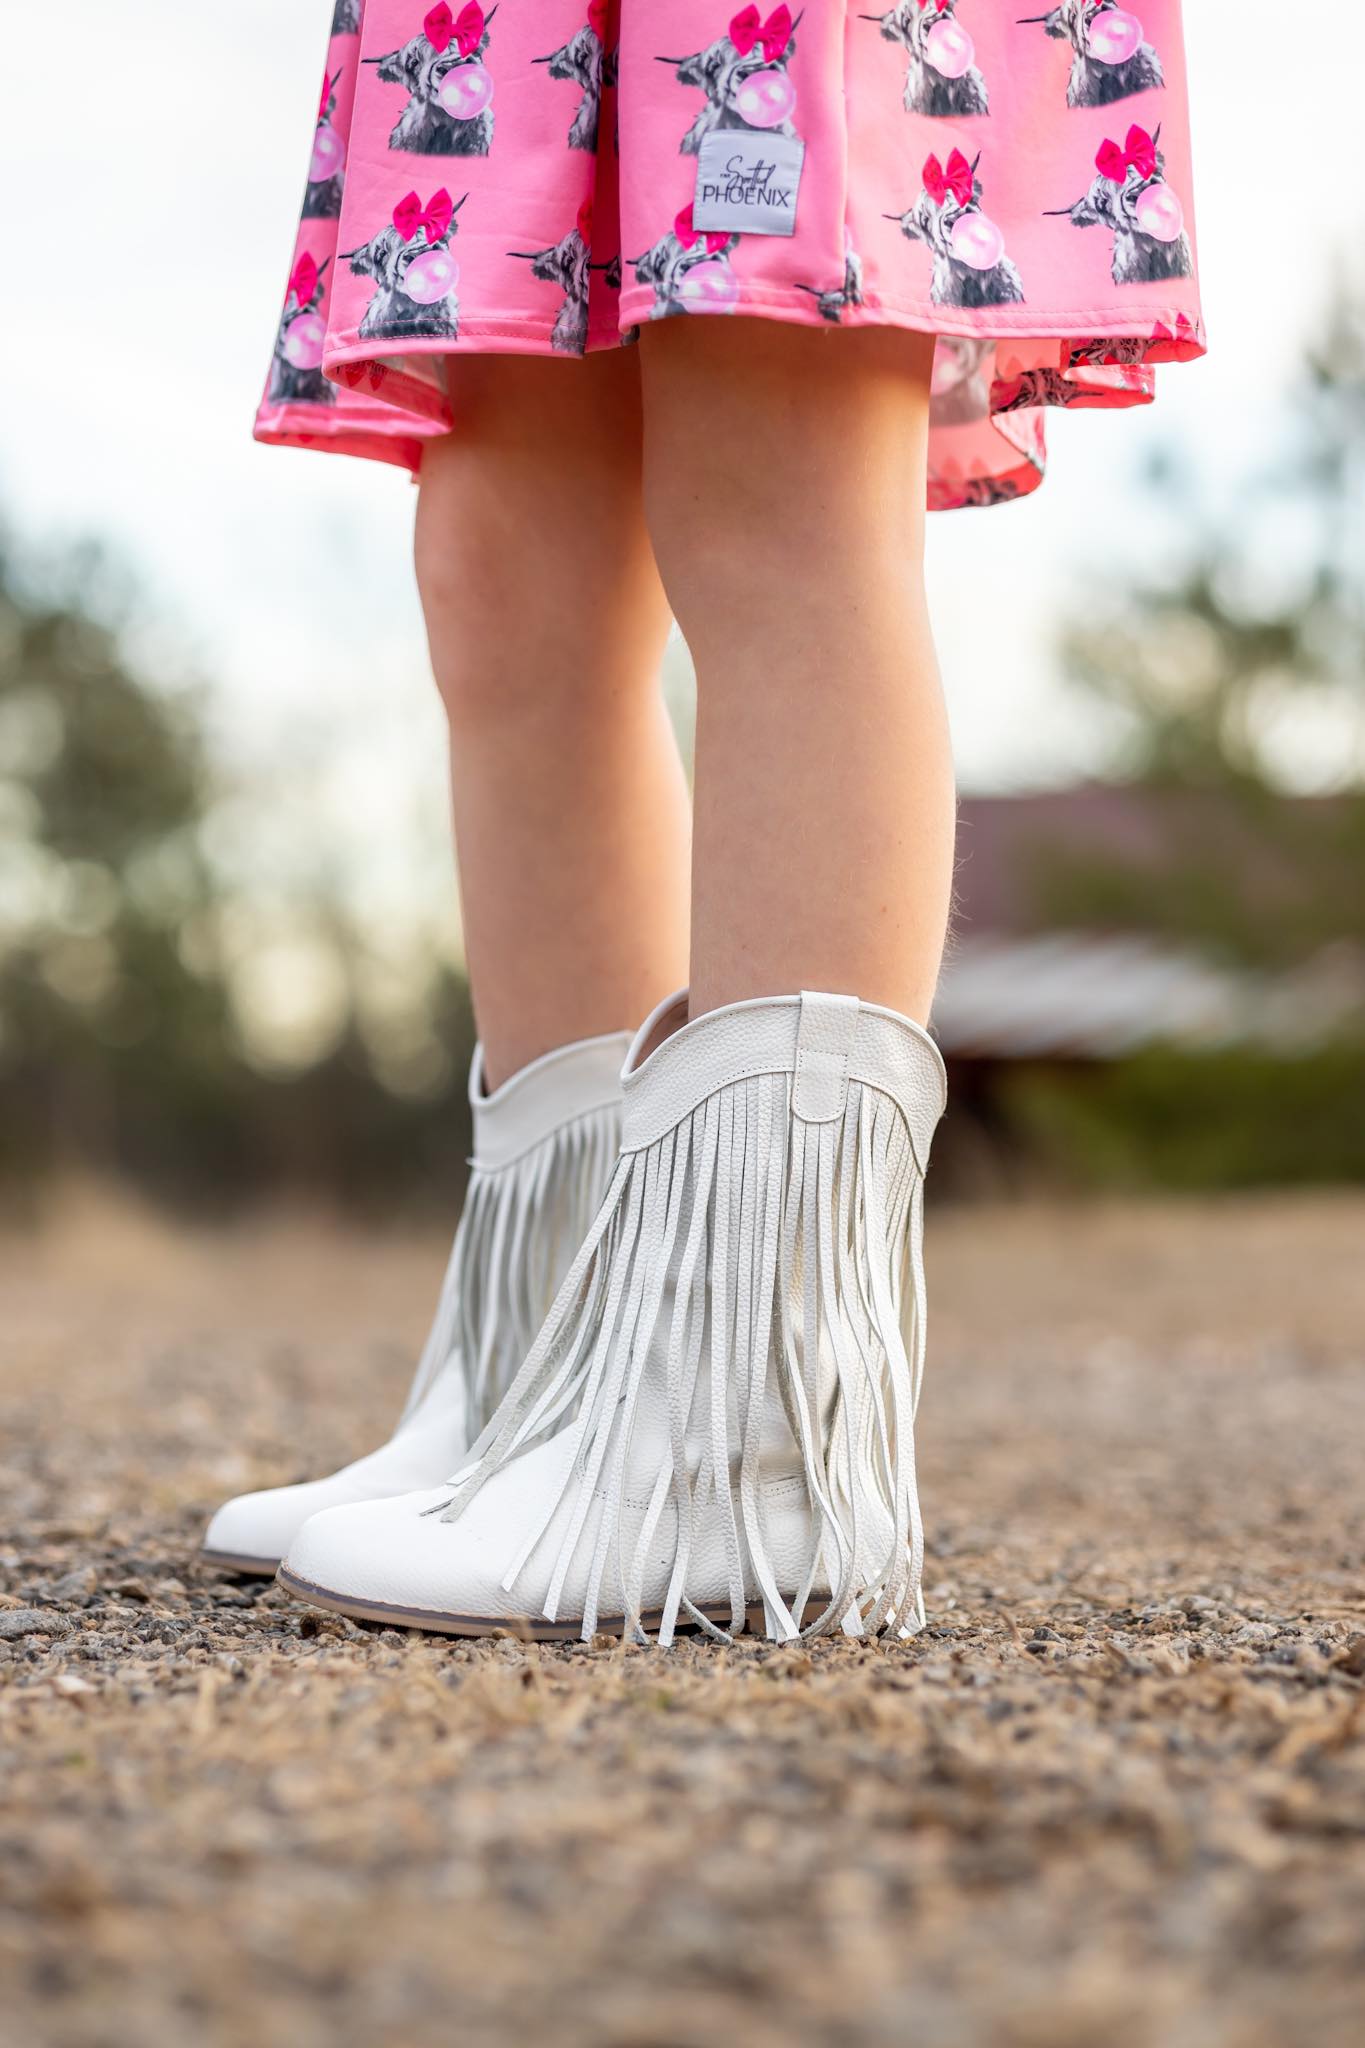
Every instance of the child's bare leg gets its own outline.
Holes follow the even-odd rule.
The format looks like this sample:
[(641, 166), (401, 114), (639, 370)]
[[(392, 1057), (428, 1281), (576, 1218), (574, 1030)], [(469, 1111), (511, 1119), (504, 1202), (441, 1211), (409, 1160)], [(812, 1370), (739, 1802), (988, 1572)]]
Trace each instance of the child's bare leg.
[(769, 321), (708, 317), (662, 321), (644, 331), (645, 493), (651, 536), (670, 602), (697, 664), (698, 702), (691, 967), (694, 1014), (749, 996), (813, 989), (854, 994), (926, 1020), (939, 968), (951, 891), (954, 797), (949, 740), (921, 578), (931, 339), (879, 327), (829, 333)]
[(451, 366), (458, 428), (425, 453), (415, 535), (417, 571), (435, 672), (450, 725), (454, 814), (467, 958), (491, 1086), (545, 1051), (573, 1039), (633, 1026), (664, 993), (686, 979), (689, 814), (683, 770), (660, 695), (659, 666), (669, 621), (643, 518), (638, 357), (624, 349), (566, 365), (536, 357), (470, 355)]

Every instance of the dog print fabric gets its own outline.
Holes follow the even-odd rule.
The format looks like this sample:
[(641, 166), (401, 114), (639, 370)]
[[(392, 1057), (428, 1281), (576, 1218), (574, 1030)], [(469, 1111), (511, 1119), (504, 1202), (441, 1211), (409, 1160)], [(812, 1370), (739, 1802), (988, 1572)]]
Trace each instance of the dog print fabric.
[(797, 99), (789, 68), (796, 51), (795, 25), (789, 7), (779, 3), (765, 20), (756, 6), (747, 5), (730, 16), (720, 34), (703, 49), (679, 58), (664, 56), (658, 60), (672, 67), (679, 85), (702, 92), (704, 103), (687, 128), (679, 147), (683, 154), (697, 155), (709, 133), (727, 130), (795, 136), (790, 115)]
[[(333, 30), (316, 101), (303, 206), (256, 429), (260, 440), (371, 457), (416, 472), (431, 437), (459, 429), (459, 354), (473, 350), (573, 355), (628, 343), (653, 319), (740, 314), (828, 327), (875, 323), (935, 333), (928, 500), (934, 509), (995, 504), (1028, 494), (1043, 476), (1045, 407), (1118, 407), (1152, 400), (1156, 367), (1203, 353), (1180, 0), (1066, 0), (1051, 9), (992, 0), (805, 0), (805, 4), (691, 0), (320, 0), (320, 26)], [(782, 203), (746, 205), (741, 223), (698, 191), (719, 160), (732, 190)]]

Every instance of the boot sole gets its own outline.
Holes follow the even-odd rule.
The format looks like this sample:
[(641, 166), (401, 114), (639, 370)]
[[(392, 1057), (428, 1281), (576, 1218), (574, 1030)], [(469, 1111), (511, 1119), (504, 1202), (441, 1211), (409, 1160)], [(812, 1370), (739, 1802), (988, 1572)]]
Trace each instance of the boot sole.
[[(293, 1574), (282, 1564), (274, 1576), (288, 1592), (309, 1604), (326, 1608), (351, 1619), (455, 1636), (480, 1637), (508, 1637), (519, 1640), (559, 1642), (580, 1640), (581, 1620), (550, 1621), (542, 1617), (481, 1617), (412, 1608), (376, 1600), (360, 1600), (312, 1583)], [(729, 1603), (703, 1604), (699, 1611), (718, 1627), (729, 1629)], [(746, 1608), (745, 1630), (761, 1634), (767, 1629), (762, 1601)], [(595, 1633), (622, 1637), (626, 1631), (624, 1617), (599, 1618)], [(646, 1630), (657, 1630), (662, 1617), (657, 1609), (640, 1617)], [(679, 1630), (695, 1628), (695, 1624), (683, 1617), (678, 1621)]]
[(211, 1566), (244, 1575), (275, 1578), (279, 1567), (279, 1560), (205, 1549), (199, 1552), (200, 1561)]

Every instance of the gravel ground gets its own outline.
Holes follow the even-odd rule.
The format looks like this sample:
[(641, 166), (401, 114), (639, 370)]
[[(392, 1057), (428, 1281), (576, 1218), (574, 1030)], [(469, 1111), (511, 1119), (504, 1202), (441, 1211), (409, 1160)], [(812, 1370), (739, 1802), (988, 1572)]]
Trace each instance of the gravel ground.
[(903, 2048), (1313, 2048), (1359, 2041), (1365, 1947), (1365, 1200), (964, 1211), (937, 1218), (930, 1249), (936, 1328), (922, 1428), (930, 1629), (910, 1645), (639, 1649), (464, 1644), (357, 1628), (195, 1563), (203, 1516), (227, 1492), (324, 1468), (374, 1439), (398, 1402), (444, 1248), (294, 1217), (208, 1236), (83, 1198), (38, 1236), (0, 1241), (0, 2039), (6, 2048), (359, 2048), (534, 2043), (553, 2048)]

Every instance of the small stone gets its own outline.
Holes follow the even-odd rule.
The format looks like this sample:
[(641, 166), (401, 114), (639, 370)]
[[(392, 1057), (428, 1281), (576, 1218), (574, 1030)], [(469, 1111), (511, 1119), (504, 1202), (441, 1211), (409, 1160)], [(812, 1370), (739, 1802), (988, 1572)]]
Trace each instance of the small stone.
[(59, 1636), (69, 1633), (73, 1624), (59, 1612), (28, 1607), (7, 1610), (0, 1610), (0, 1640), (16, 1640), (31, 1635)]
[(1365, 1677), (1365, 1635), (1359, 1635), (1352, 1638), (1333, 1660), (1334, 1668), (1354, 1677)]
[(1272, 1626), (1264, 1623), (1255, 1622), (1246, 1624), (1235, 1632), (1232, 1638), (1235, 1643), (1259, 1647), (1267, 1646), (1276, 1640), (1277, 1630)]
[(83, 1566), (67, 1573), (56, 1581), (52, 1588), (53, 1598), (67, 1600), (74, 1600), (86, 1597), (95, 1592), (97, 1581), (93, 1567)]

